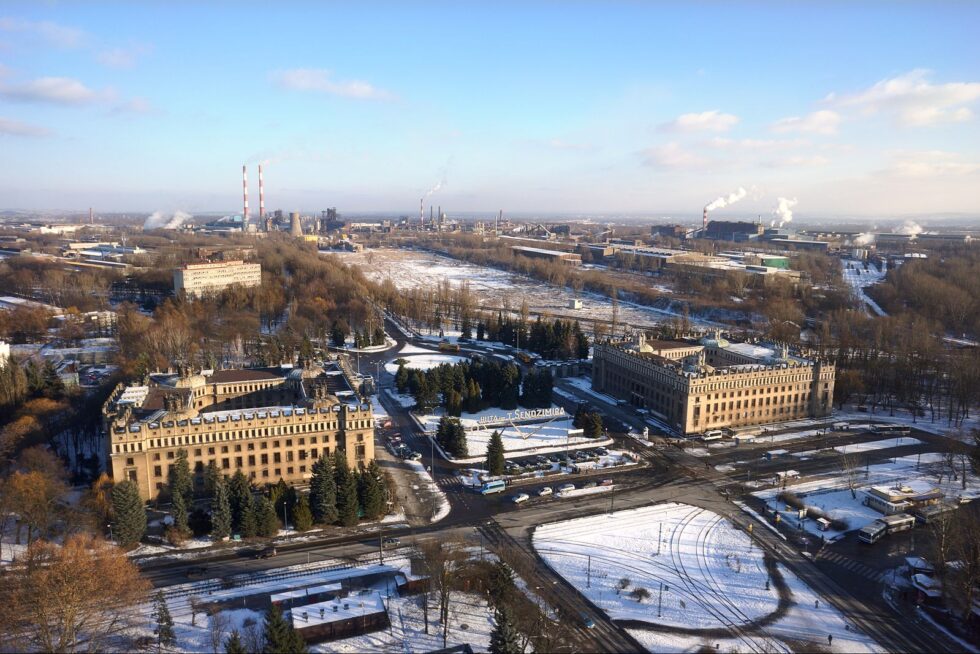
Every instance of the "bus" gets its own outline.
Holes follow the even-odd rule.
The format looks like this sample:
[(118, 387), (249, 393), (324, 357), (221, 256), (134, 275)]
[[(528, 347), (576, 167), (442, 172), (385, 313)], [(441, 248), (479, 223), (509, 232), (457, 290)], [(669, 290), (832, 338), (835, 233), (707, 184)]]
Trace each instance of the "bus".
[(875, 424), (871, 426), (871, 431), (874, 433), (899, 434), (904, 434), (906, 435), (910, 433), (910, 428), (906, 425), (884, 424)]
[(903, 513), (884, 516), (867, 525), (860, 530), (857, 537), (863, 542), (870, 544), (875, 543), (887, 534), (897, 533), (911, 529), (916, 525), (916, 519), (914, 516)]
[(503, 480), (492, 480), (484, 483), (481, 487), (479, 492), (484, 495), (487, 495), (502, 492), (506, 489), (506, 482)]
[(861, 529), (858, 533), (859, 540), (865, 543), (872, 544), (881, 539), (887, 532), (887, 526), (882, 520), (876, 520)]

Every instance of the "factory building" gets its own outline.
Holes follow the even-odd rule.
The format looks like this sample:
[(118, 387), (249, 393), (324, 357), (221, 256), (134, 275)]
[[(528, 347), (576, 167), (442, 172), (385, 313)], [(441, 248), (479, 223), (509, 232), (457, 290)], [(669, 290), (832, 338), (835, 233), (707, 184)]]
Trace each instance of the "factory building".
[(177, 294), (184, 293), (190, 297), (196, 297), (209, 293), (216, 293), (230, 286), (237, 284), (247, 287), (255, 287), (261, 285), (261, 266), (256, 263), (245, 263), (239, 260), (211, 263), (187, 264), (174, 270), (174, 289)]
[(512, 252), (517, 255), (535, 259), (544, 259), (558, 262), (567, 265), (582, 265), (581, 254), (540, 248), (520, 246), (511, 246)]
[(784, 346), (728, 342), (717, 333), (699, 340), (647, 341), (641, 334), (634, 341), (595, 343), (592, 384), (594, 390), (611, 395), (645, 409), (679, 434), (696, 434), (724, 428), (740, 428), (812, 417), (827, 416), (831, 413), (835, 372), (833, 364), (792, 353)]
[(180, 449), (186, 450), (197, 489), (203, 488), (205, 468), (213, 462), (226, 476), (240, 470), (254, 483), (276, 483), (280, 478), (289, 483), (304, 483), (312, 474), (312, 464), (321, 456), (343, 451), (351, 467), (363, 468), (374, 458), (372, 405), (361, 403), (341, 369), (334, 362), (319, 366), (303, 361), (299, 366), (211, 371), (193, 374), (185, 367), (177, 373), (151, 374), (145, 384), (118, 385), (102, 408), (104, 428), (108, 436), (110, 471), (115, 480), (131, 480), (138, 486), (142, 499), (155, 499), (167, 482), (168, 471)]
[(723, 221), (711, 220), (703, 230), (703, 238), (736, 242), (740, 242), (757, 239), (764, 233), (764, 226), (760, 223), (736, 221)]

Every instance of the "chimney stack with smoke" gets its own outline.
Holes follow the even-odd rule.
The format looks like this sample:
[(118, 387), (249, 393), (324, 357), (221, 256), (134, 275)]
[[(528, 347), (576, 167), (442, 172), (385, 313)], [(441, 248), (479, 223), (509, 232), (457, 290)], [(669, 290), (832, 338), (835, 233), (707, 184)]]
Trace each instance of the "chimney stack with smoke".
[(94, 208), (90, 207), (89, 212), (89, 225), (94, 224), (94, 216), (93, 209)]
[(259, 217), (260, 223), (264, 221), (265, 215), (264, 192), (264, 186), (262, 169), (262, 165), (260, 163), (258, 166), (259, 200)]
[(703, 228), (706, 229), (708, 224), (708, 210), (706, 206), (703, 211)]
[(243, 165), (243, 222), (242, 228), (243, 232), (247, 226), (249, 218), (248, 198), (247, 177), (247, 169), (246, 165)]
[(424, 199), (426, 198), (422, 197), (424, 198), (420, 198), (420, 227), (425, 225), (424, 224)]

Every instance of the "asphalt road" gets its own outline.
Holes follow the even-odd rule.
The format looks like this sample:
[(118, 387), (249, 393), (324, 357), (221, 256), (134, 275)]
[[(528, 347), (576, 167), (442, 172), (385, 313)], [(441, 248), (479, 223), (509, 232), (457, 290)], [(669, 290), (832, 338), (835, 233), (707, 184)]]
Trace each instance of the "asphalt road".
[[(435, 525), (385, 530), (384, 536), (398, 536), (404, 546), (424, 538), (472, 538), (478, 533), (488, 549), (504, 547), (520, 556), (533, 558), (533, 578), (525, 581), (564, 616), (578, 651), (640, 651), (639, 644), (538, 559), (530, 543), (534, 527), (540, 524), (605, 512), (671, 501), (700, 506), (728, 517), (735, 524), (745, 529), (754, 521), (729, 501), (726, 495), (738, 487), (735, 479), (714, 469), (715, 464), (753, 453), (758, 455), (774, 446), (763, 443), (712, 456), (708, 463), (675, 447), (635, 447), (645, 461), (645, 467), (604, 472), (602, 476), (614, 476), (618, 487), (615, 492), (567, 499), (539, 498), (517, 507), (500, 496), (486, 498), (449, 482), (459, 467), (440, 459), (430, 448), (429, 439), (419, 435), (403, 409), (385, 404), (408, 446), (423, 454), (423, 463), (431, 465), (452, 506), (450, 515)], [(860, 630), (870, 635), (890, 651), (957, 651), (961, 648), (943, 635), (902, 621), (881, 603), (879, 587), (853, 575), (842, 577), (818, 556), (816, 564), (791, 543), (758, 526), (752, 532), (758, 544), (841, 611)], [(212, 555), (190, 561), (162, 559), (144, 562), (144, 572), (156, 587), (187, 583), (189, 571), (206, 566), (198, 578), (218, 578), (326, 559), (351, 559), (377, 552), (380, 535), (358, 533), (281, 546), (277, 557), (259, 560), (235, 553)], [(584, 399), (623, 424), (641, 428), (645, 422), (631, 408), (605, 404), (560, 382), (556, 385)], [(806, 440), (804, 449), (875, 439), (860, 433)], [(794, 461), (793, 467), (806, 473), (840, 467), (836, 457), (814, 457), (808, 461)], [(360, 370), (370, 372), (392, 358), (398, 348), (361, 356)], [(596, 626), (586, 630), (582, 616), (589, 616)], [(873, 457), (890, 458), (892, 453), (879, 451)], [(406, 340), (392, 328), (400, 347)], [(759, 464), (759, 474), (768, 474), (767, 464)], [(900, 448), (913, 453), (923, 446)], [(382, 386), (391, 379), (382, 374)], [(782, 461), (771, 465), (779, 470)], [(631, 439), (622, 444), (632, 448)]]

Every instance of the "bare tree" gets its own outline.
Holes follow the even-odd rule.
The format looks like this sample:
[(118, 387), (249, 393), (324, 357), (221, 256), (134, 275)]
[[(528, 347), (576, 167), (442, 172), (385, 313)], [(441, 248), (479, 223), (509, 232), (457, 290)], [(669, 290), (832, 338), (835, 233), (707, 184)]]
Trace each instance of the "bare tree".
[(209, 612), (209, 628), (208, 632), (210, 641), (214, 654), (219, 654), (223, 649), (223, 644), (230, 625), (230, 618), (218, 608), (214, 607)]
[[(430, 589), (435, 595), (437, 602), (439, 617), (443, 635), (443, 647), (447, 646), (450, 621), (450, 603), (452, 591), (457, 587), (458, 578), (457, 573), (468, 556), (459, 541), (427, 541), (420, 547), (425, 566), (429, 576)], [(423, 600), (424, 604), (429, 604), (428, 592)], [(427, 614), (427, 605), (424, 609)]]
[(72, 652), (84, 647), (88, 651), (105, 651), (108, 637), (127, 630), (141, 620), (140, 605), (146, 598), (150, 585), (119, 548), (88, 535), (74, 535), (61, 546), (38, 540), (30, 546), (21, 562), (0, 578), (0, 594), (4, 599), (0, 604), (0, 648), (18, 649), (28, 648), (52, 652)]
[(956, 560), (956, 566), (947, 565), (943, 580), (943, 591), (949, 603), (960, 611), (960, 615), (965, 619), (973, 608), (977, 592), (977, 587), (980, 582), (980, 514), (975, 507), (967, 507), (960, 510), (958, 518), (953, 524), (950, 542), (950, 556)]
[(852, 496), (852, 499), (856, 499), (857, 495), (856, 491), (857, 487), (857, 478), (856, 474), (855, 463), (852, 456), (847, 453), (845, 446), (840, 453), (840, 460), (841, 468)]

